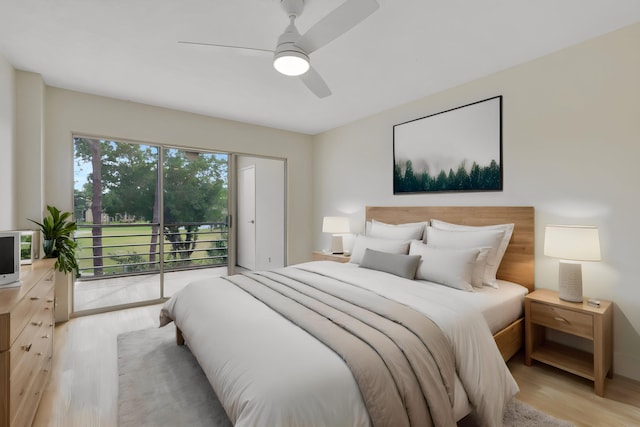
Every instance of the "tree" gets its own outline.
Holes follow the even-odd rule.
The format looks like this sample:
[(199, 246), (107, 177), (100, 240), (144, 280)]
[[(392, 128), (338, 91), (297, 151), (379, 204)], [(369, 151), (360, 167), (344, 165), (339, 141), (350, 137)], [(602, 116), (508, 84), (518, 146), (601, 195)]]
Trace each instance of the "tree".
[(456, 184), (456, 189), (463, 190), (467, 190), (471, 188), (471, 182), (470, 177), (466, 170), (465, 164), (464, 160), (459, 166), (455, 176)]
[(447, 180), (446, 190), (454, 190), (458, 187), (457, 186), (456, 176), (452, 169), (450, 168)]
[(403, 191), (411, 192), (415, 192), (419, 191), (419, 184), (418, 180), (413, 171), (413, 166), (411, 161), (407, 160), (405, 164), (404, 182), (404, 186), (405, 190)]
[[(104, 212), (111, 217), (126, 214), (140, 220), (152, 220), (152, 230), (149, 248), (149, 263), (155, 263), (158, 244), (160, 197), (163, 197), (165, 222), (164, 236), (173, 246), (170, 256), (188, 259), (196, 247), (198, 225), (193, 223), (212, 222), (222, 222), (226, 221), (227, 189), (227, 156), (192, 152), (175, 149), (165, 149), (163, 170), (164, 194), (159, 194), (159, 148), (155, 146), (76, 138), (76, 159), (91, 164), (92, 171), (88, 178), (92, 186), (84, 191), (76, 191), (77, 199), (91, 197), (92, 211)], [(101, 214), (93, 214), (94, 222), (101, 220)], [(101, 227), (94, 227), (94, 231), (102, 232)], [(94, 257), (94, 268), (100, 262)], [(95, 240), (93, 246), (103, 246)]]
[(447, 176), (444, 170), (441, 170), (437, 177), (435, 181), (434, 190), (439, 191), (444, 191), (448, 189), (447, 180)]
[(501, 182), (501, 171), (500, 167), (495, 160), (492, 160), (488, 168), (487, 173), (487, 178), (486, 180), (488, 189), (499, 189)]
[(401, 192), (405, 191), (403, 175), (402, 174), (401, 167), (399, 163), (394, 164), (394, 192)]
[(188, 259), (196, 248), (198, 223), (210, 221), (224, 222), (226, 214), (227, 194), (226, 181), (227, 165), (226, 158), (210, 154), (189, 153), (187, 159), (187, 154), (184, 150), (168, 149), (165, 151), (164, 182), (164, 219), (165, 225), (164, 234), (166, 239), (171, 242), (172, 250), (170, 256), (176, 259)]
[(480, 189), (481, 187), (481, 173), (479, 165), (474, 161), (471, 168), (469, 175), (470, 184), (471, 188), (476, 189)]

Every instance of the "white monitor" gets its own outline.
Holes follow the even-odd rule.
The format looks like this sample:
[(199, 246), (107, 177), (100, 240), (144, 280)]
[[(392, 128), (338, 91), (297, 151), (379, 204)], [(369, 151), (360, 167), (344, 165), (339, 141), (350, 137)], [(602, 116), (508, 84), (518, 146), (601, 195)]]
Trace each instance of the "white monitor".
[(5, 231), (0, 233), (0, 286), (4, 286), (19, 285), (20, 275), (20, 231)]

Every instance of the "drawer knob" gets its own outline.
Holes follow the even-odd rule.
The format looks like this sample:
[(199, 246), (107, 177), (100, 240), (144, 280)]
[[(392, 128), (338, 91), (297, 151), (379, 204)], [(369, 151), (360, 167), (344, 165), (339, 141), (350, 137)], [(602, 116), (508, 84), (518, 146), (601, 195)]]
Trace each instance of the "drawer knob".
[(34, 296), (29, 298), (31, 299), (29, 300), (35, 301), (40, 299), (40, 297)]
[(43, 335), (42, 338), (44, 339), (48, 339), (49, 337), (48, 333), (47, 335)]
[(555, 320), (566, 323), (568, 322), (567, 320), (561, 317), (557, 316), (555, 316), (554, 319)]
[(47, 303), (51, 303), (55, 301), (52, 299), (47, 299), (46, 301)]
[(41, 352), (36, 353), (37, 356), (41, 356), (44, 354)]
[(34, 326), (42, 326), (43, 322), (42, 321), (38, 322), (33, 321), (33, 322), (30, 323)]
[(32, 344), (27, 344), (29, 345), (26, 345), (22, 347), (24, 351), (29, 352), (32, 346)]

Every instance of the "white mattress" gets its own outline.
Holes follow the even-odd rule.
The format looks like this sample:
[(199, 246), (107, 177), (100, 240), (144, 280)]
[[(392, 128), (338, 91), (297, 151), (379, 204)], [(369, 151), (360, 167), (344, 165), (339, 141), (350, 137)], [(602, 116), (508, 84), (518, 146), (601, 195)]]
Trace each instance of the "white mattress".
[[(483, 314), (493, 335), (524, 315), (523, 310), (524, 298), (529, 291), (526, 287), (512, 282), (502, 280), (498, 280), (499, 288), (497, 289), (485, 286), (481, 288), (474, 288), (473, 292), (464, 291), (428, 281), (420, 280), (413, 281), (420, 286), (428, 287), (432, 291), (437, 294), (453, 296), (470, 305), (478, 310)], [(349, 266), (353, 268), (358, 268), (358, 264), (346, 263), (345, 266)]]
[(415, 281), (422, 286), (434, 287), (435, 292), (446, 294), (452, 294), (479, 310), (483, 314), (493, 335), (514, 321), (523, 316), (523, 307), (524, 299), (529, 290), (526, 287), (510, 282), (502, 280), (498, 280), (499, 288), (497, 289), (486, 286), (482, 288), (474, 288), (474, 292), (468, 292), (429, 282), (418, 280)]

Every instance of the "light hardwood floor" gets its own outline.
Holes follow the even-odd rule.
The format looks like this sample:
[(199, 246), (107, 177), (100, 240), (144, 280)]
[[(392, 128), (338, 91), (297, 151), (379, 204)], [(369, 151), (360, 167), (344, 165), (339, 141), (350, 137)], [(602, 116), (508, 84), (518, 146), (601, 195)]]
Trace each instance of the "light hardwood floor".
[[(115, 427), (117, 423), (117, 391), (118, 385), (117, 362), (117, 335), (124, 332), (158, 326), (159, 305), (150, 306), (76, 318), (55, 327), (55, 360), (50, 382), (46, 389), (34, 423), (36, 427), (50, 426), (63, 427)], [(508, 364), (521, 390), (517, 398), (554, 416), (568, 420), (579, 426), (609, 427), (620, 426), (640, 426), (640, 383), (616, 376), (612, 380), (606, 379), (605, 398), (594, 395), (592, 383), (556, 369), (539, 364), (527, 368), (523, 362), (523, 357), (519, 353)]]

